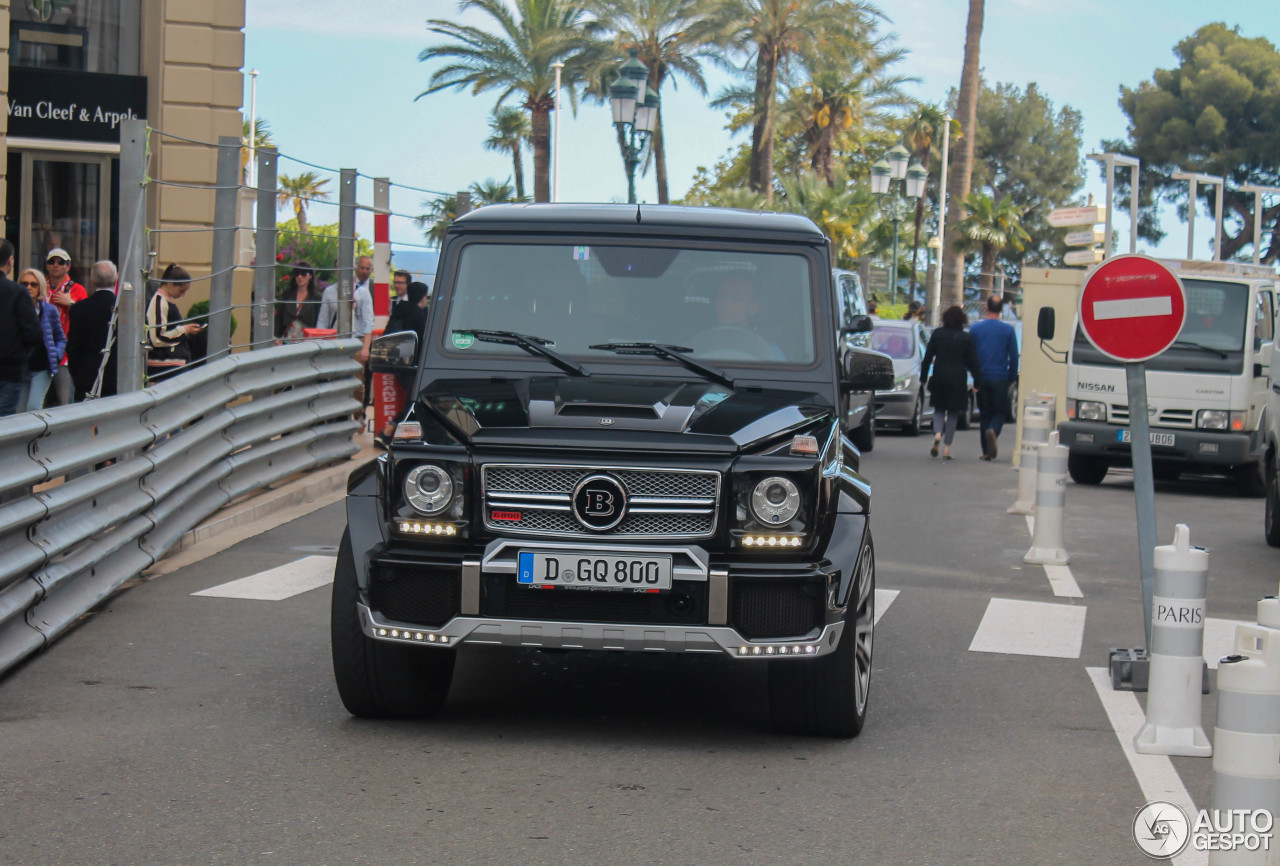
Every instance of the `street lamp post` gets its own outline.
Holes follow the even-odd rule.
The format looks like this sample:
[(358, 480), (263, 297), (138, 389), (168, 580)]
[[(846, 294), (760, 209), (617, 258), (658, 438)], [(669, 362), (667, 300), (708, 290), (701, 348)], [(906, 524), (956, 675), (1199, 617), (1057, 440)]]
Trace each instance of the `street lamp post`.
[(655, 129), (660, 101), (658, 94), (647, 86), (648, 71), (644, 63), (638, 60), (638, 52), (631, 48), (630, 57), (619, 70), (619, 75), (609, 87), (613, 121), (615, 126), (628, 180), (628, 202), (633, 204), (637, 202), (634, 176), (644, 144)]
[[(908, 167), (909, 151), (900, 144), (890, 150), (887, 155), (871, 167), (871, 191), (878, 196), (891, 196), (883, 205), (883, 213), (891, 221), (893, 228), (892, 256), (890, 269), (891, 291), (891, 303), (896, 304), (897, 289), (898, 237), (899, 224), (908, 214), (918, 198), (923, 195), (927, 176), (925, 169), (917, 162)], [(902, 180), (905, 191), (905, 197), (894, 192), (893, 180)]]

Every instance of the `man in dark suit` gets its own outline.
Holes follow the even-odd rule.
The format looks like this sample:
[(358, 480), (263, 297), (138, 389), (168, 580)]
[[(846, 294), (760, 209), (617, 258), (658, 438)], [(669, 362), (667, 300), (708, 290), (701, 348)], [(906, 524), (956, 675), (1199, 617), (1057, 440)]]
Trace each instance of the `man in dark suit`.
[(12, 243), (5, 239), (0, 239), (0, 417), (15, 414), (32, 350), (43, 344), (40, 322), (35, 312), (30, 293), (11, 279), (15, 253)]
[[(66, 350), (69, 370), (76, 389), (76, 401), (80, 402), (94, 389), (102, 362), (102, 354), (110, 336), (112, 315), (117, 300), (116, 289), (118, 275), (115, 267), (110, 261), (99, 261), (93, 265), (90, 276), (91, 295), (70, 307), (71, 327)], [(115, 346), (113, 341), (97, 396), (111, 396), (117, 394), (117, 370)]]

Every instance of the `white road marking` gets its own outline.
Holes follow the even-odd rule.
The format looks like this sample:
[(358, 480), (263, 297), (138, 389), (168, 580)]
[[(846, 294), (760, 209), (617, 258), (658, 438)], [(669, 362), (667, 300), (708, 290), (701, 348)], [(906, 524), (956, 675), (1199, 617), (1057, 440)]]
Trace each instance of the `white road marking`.
[(272, 601), (282, 600), (328, 584), (332, 582), (336, 557), (313, 555), (295, 561), (288, 564), (194, 593), (199, 596)]
[(1161, 316), (1172, 316), (1172, 298), (1167, 295), (1103, 301), (1094, 301), (1093, 306), (1093, 315), (1095, 320), (1105, 320)]
[(1056, 597), (1083, 598), (1083, 595), (1069, 567), (1065, 565), (1055, 565), (1045, 564), (1043, 568)]
[[(1109, 673), (1106, 668), (1088, 667), (1087, 671), (1147, 802), (1162, 800), (1179, 805), (1193, 822), (1198, 811), (1168, 756), (1139, 754), (1134, 750), (1133, 738), (1145, 721), (1145, 716), (1134, 693), (1113, 690)], [(1181, 855), (1170, 860), (1175, 866), (1207, 866), (1208, 854), (1189, 845)], [(1135, 815), (1143, 804), (1135, 803), (1132, 809)]]
[(900, 590), (888, 590), (876, 589), (874, 602), (875, 608), (873, 620), (873, 625), (878, 623), (884, 614), (900, 593)]
[(1235, 640), (1236, 627), (1244, 622), (1210, 617), (1205, 617), (1203, 643), (1203, 656), (1205, 661), (1210, 669), (1217, 669), (1220, 659), (1233, 653)]
[(1087, 608), (1081, 606), (992, 598), (970, 645), (969, 651), (1063, 658), (1079, 658), (1081, 649)]

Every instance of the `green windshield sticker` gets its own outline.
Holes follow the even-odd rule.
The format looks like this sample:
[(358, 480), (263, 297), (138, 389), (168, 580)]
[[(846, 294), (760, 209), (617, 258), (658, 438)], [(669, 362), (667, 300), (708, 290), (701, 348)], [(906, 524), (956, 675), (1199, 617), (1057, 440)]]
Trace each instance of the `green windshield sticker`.
[(473, 346), (475, 341), (475, 337), (472, 333), (459, 331), (452, 332), (452, 343), (455, 349), (467, 349)]

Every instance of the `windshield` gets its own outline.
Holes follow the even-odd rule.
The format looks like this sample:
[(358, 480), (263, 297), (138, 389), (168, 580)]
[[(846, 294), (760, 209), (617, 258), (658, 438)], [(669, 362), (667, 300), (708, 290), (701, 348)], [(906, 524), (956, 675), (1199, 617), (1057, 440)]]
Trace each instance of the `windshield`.
[[(1147, 369), (1196, 372), (1235, 373), (1243, 369), (1243, 354), (1247, 317), (1252, 311), (1249, 307), (1249, 286), (1241, 283), (1202, 280), (1183, 278), (1186, 295), (1186, 319), (1175, 344), (1164, 353), (1145, 362)], [(1108, 358), (1093, 347), (1078, 326), (1073, 349), (1073, 363), (1107, 366), (1117, 366), (1123, 363)]]
[(620, 355), (590, 346), (607, 343), (655, 343), (689, 350), (689, 357), (708, 362), (742, 362), (755, 365), (810, 365), (817, 357), (809, 258), (800, 253), (629, 246), (591, 246), (543, 241), (536, 243), (472, 243), (463, 248), (445, 332), (446, 350), (524, 355), (520, 346), (474, 340), (468, 333), (473, 329), (515, 332), (543, 339), (558, 354), (575, 356), (590, 364), (616, 362)]
[(871, 332), (855, 335), (853, 341), (856, 345), (883, 353), (894, 359), (902, 360), (914, 358), (917, 353), (912, 329), (908, 327), (883, 326), (874, 328)]

